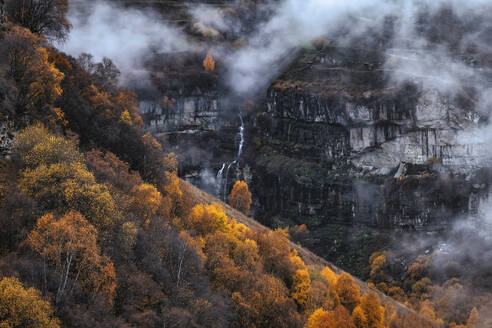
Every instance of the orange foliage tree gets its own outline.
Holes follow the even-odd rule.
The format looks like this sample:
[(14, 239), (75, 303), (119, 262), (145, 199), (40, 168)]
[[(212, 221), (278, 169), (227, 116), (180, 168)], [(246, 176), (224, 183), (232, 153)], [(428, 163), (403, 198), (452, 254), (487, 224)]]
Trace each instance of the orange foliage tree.
[(97, 238), (97, 230), (83, 216), (76, 212), (70, 212), (57, 221), (52, 213), (43, 216), (39, 219), (34, 230), (29, 234), (28, 241), (30, 246), (46, 260), (53, 264), (60, 275), (56, 296), (56, 301), (60, 300), (65, 293), (72, 290), (73, 286), (69, 287), (69, 278), (73, 279), (73, 284), (78, 282), (88, 290), (105, 295), (110, 303), (112, 303), (116, 278), (112, 262), (102, 255), (96, 242)]
[(321, 308), (315, 311), (309, 318), (304, 328), (356, 328), (352, 319), (349, 312), (342, 306), (338, 306), (334, 311), (326, 311)]
[(356, 307), (353, 312), (354, 320), (358, 328), (385, 328), (385, 319), (384, 315), (385, 311), (384, 307), (382, 306), (378, 296), (375, 292), (371, 292), (362, 296), (360, 304)]
[(203, 62), (203, 66), (206, 71), (214, 71), (215, 69), (215, 61), (211, 53), (209, 51), (206, 56)]
[(50, 59), (48, 51), (43, 45), (42, 39), (32, 33), (28, 30), (17, 26), (12, 28), (5, 35), (0, 53), (0, 59), (7, 64), (6, 71), (6, 76), (11, 79), (16, 83), (17, 91), (15, 99), (15, 109), (17, 114), (29, 113), (30, 117), (34, 117), (45, 122), (55, 120), (62, 116), (61, 110), (56, 111), (53, 105), (55, 100), (62, 94), (62, 89), (60, 84), (65, 75), (57, 69)]
[(137, 186), (132, 190), (133, 196), (131, 202), (131, 207), (136, 214), (144, 221), (150, 220), (152, 216), (156, 215), (159, 211), (162, 204), (162, 197), (160, 192), (152, 185), (143, 183)]
[(244, 213), (244, 214), (248, 214), (250, 210), (251, 202), (252, 204), (252, 196), (247, 184), (243, 181), (236, 181), (235, 185), (234, 185), (232, 190), (228, 197), (228, 202), (231, 206)]

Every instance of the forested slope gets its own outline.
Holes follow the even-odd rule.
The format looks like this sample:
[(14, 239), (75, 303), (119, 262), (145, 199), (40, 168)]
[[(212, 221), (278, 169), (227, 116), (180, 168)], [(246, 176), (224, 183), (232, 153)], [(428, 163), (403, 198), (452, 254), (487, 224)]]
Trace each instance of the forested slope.
[(166, 151), (152, 135), (143, 131), (135, 94), (118, 86), (119, 71), (109, 59), (95, 63), (88, 54), (76, 59), (58, 51), (47, 38), (62, 38), (69, 26), (65, 20), (66, 1), (50, 1), (48, 24), (33, 24), (22, 15), (33, 2), (7, 2), (8, 21), (0, 31), (0, 106), (3, 122), (10, 127), (8, 137), (12, 141), (3, 154), (0, 178), (0, 327), (350, 327), (365, 328), (394, 327), (430, 327), (438, 325), (439, 321), (420, 316), (289, 241), (289, 231), (284, 229), (269, 230), (212, 197), (179, 180), (175, 155)]

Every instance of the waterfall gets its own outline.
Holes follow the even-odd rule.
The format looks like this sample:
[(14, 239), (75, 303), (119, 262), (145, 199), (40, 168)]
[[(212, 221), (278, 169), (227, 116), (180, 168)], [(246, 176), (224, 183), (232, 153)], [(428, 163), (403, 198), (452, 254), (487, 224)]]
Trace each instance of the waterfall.
[(240, 141), (238, 151), (236, 158), (236, 160), (238, 160), (242, 153), (243, 148), (244, 144), (244, 138), (245, 140), (244, 131), (244, 121), (242, 116), (240, 113), (239, 117), (240, 115), (241, 124), (239, 133), (240, 137)]
[(223, 189), (223, 201), (226, 201), (227, 195), (227, 190), (229, 173), (230, 169), (232, 166), (237, 164), (240, 157), (242, 153), (245, 139), (244, 126), (244, 122), (241, 112), (239, 115), (241, 121), (241, 125), (239, 129), (239, 133), (240, 139), (238, 150), (235, 158), (233, 162), (230, 163), (227, 167), (224, 186)]
[(221, 168), (218, 172), (216, 178), (216, 193), (217, 197), (222, 198), (221, 195), (222, 190), (223, 174), (224, 170), (226, 166), (226, 162), (225, 164), (224, 162)]

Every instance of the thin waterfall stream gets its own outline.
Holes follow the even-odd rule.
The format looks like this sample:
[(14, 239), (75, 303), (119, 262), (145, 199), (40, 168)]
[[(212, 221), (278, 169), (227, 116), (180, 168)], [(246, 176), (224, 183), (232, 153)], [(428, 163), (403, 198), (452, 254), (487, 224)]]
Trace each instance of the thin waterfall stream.
[(235, 136), (239, 135), (240, 139), (238, 149), (235, 158), (227, 167), (225, 178), (223, 177), (224, 171), (226, 167), (226, 163), (223, 163), (221, 170), (217, 174), (216, 180), (217, 186), (216, 188), (217, 192), (217, 196), (224, 201), (226, 201), (227, 195), (227, 188), (228, 184), (229, 174), (231, 167), (237, 164), (239, 160), (243, 150), (245, 138), (245, 133), (244, 120), (241, 112), (239, 115), (241, 123), (238, 134)]

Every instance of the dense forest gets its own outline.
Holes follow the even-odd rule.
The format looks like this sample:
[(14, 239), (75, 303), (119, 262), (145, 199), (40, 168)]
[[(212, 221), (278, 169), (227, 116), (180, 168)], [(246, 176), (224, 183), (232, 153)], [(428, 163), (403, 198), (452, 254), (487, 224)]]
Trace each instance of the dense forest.
[[(96, 63), (89, 54), (74, 58), (57, 50), (52, 41), (64, 39), (71, 27), (67, 19), (67, 0), (6, 1), (6, 14), (0, 32), (0, 118), (14, 125), (16, 132), (11, 149), (0, 162), (0, 326), (5, 328), (24, 327), (328, 327), (351, 328), (416, 327), (475, 327), (479, 320), (478, 306), (489, 297), (482, 295), (470, 296), (457, 279), (435, 286), (429, 278), (429, 257), (423, 256), (410, 266), (403, 282), (387, 281), (387, 253), (376, 253), (371, 257), (370, 286), (362, 289), (350, 274), (306, 264), (289, 240), (303, 234), (302, 227), (296, 229), (259, 230), (240, 223), (227, 215), (221, 203), (200, 203), (177, 175), (177, 157), (163, 148), (156, 138), (144, 131), (135, 94), (118, 86), (119, 70), (109, 58)], [(238, 180), (228, 198), (230, 205), (247, 214), (251, 204), (251, 194), (246, 183)], [(204, 70), (214, 70), (214, 62), (210, 55), (204, 58)], [(410, 309), (382, 299), (379, 289)]]

